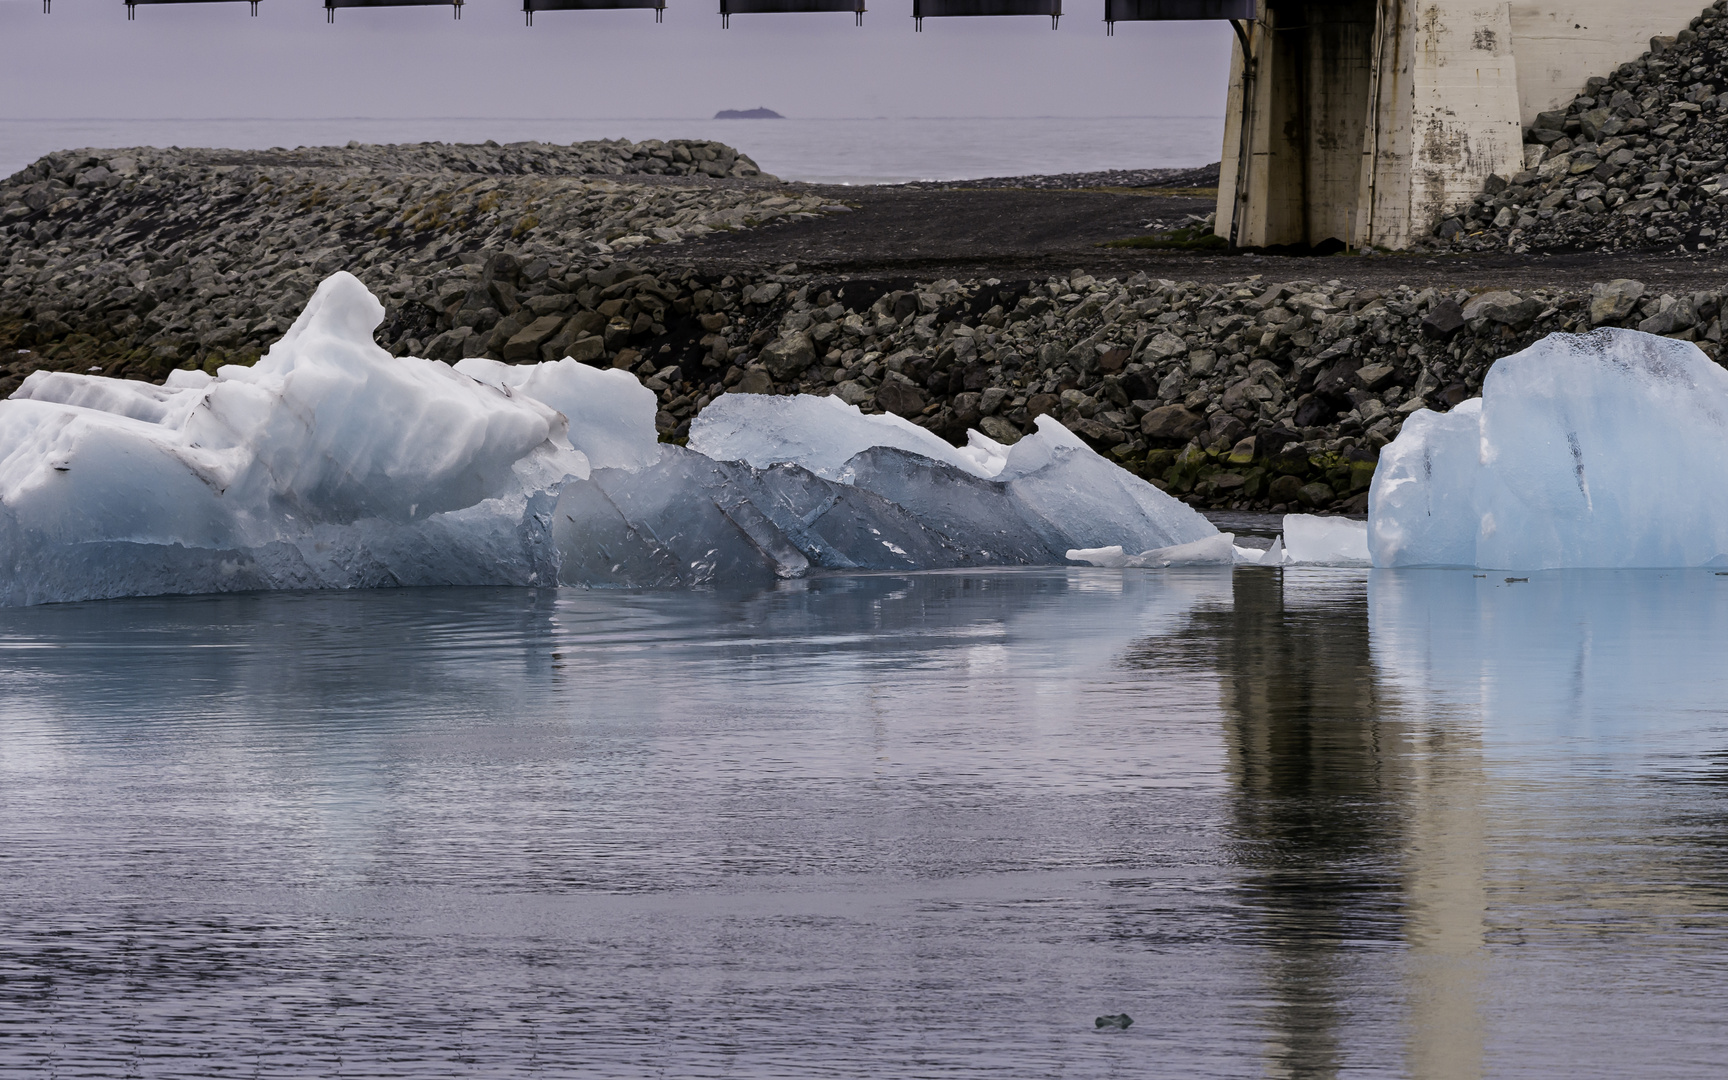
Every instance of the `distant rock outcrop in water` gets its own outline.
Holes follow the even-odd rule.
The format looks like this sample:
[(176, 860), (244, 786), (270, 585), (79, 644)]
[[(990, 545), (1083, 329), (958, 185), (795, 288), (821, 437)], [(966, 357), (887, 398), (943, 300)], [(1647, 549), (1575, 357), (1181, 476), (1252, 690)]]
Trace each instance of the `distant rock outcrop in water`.
[(716, 113), (714, 119), (718, 120), (737, 119), (785, 119), (782, 115), (768, 108), (760, 106), (752, 109), (742, 110), (725, 109)]

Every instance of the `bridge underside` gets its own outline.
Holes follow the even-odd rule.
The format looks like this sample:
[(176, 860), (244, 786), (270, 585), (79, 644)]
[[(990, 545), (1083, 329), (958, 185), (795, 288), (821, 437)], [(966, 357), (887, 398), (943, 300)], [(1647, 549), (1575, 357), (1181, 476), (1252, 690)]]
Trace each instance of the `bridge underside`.
[(1447, 209), (1471, 198), (1491, 174), (1512, 175), (1525, 167), (1522, 133), (1538, 113), (1571, 101), (1591, 75), (1602, 75), (1645, 52), (1652, 36), (1675, 34), (1700, 12), (1702, 0), (1400, 0), (1259, 0), (1259, 14), (1238, 39), (1233, 61), (1217, 221), (1217, 233), (1244, 247), (1349, 245), (1402, 248), (1433, 229)]

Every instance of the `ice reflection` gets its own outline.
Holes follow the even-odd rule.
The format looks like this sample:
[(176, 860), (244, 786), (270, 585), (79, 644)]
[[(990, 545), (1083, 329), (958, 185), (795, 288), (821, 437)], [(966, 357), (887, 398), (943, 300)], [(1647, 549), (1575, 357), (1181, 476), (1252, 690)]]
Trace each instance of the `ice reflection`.
[[(1393, 1044), (1404, 1076), (1442, 1078), (1522, 1074), (1541, 1060), (1647, 1062), (1628, 1026), (1674, 1005), (1666, 996), (1689, 963), (1658, 960), (1688, 934), (1720, 932), (1728, 819), (1722, 747), (1728, 734), (1721, 646), (1728, 641), (1728, 579), (1709, 573), (1565, 573), (1516, 580), (1454, 571), (1284, 572), (1281, 576), (1238, 571), (1229, 603), (1200, 605), (1174, 640), (1197, 666), (1216, 669), (1231, 796), (1228, 827), (1245, 918), (1240, 930), (1257, 943), (1266, 994), (1263, 1068), (1268, 1076), (1327, 1076), (1348, 1073)], [(1633, 985), (1618, 983), (1614, 1007), (1625, 1022), (1611, 1033), (1586, 1018), (1603, 1010), (1596, 986), (1604, 947), (1641, 973)], [(1148, 643), (1128, 656), (1147, 670), (1169, 670), (1170, 643)], [(1696, 1075), (1696, 1058), (1684, 1053), (1661, 1075)]]
[[(1539, 1054), (1578, 1055), (1605, 1069), (1640, 1061), (1640, 1034), (1599, 1022), (1611, 1013), (1653, 1015), (1675, 1005), (1658, 988), (1678, 973), (1658, 958), (1686, 933), (1720, 929), (1723, 853), (1721, 790), (1676, 788), (1675, 779), (1716, 780), (1725, 733), (1723, 644), (1728, 641), (1728, 579), (1706, 571), (1574, 571), (1514, 576), (1454, 571), (1374, 571), (1368, 589), (1373, 661), (1384, 715), (1408, 718), (1411, 774), (1406, 880), (1412, 1075), (1493, 1075)], [(1646, 1075), (1695, 1075), (1696, 1060), (1680, 1049), (1643, 1064)], [(1605, 973), (1610, 955), (1638, 972)]]
[[(1728, 1050), (1718, 1020), (1728, 1001), (1728, 725), (1723, 708), (1728, 579), (1706, 574), (1497, 575), (1224, 568), (1179, 571), (1055, 570), (814, 578), (751, 594), (445, 590), (135, 601), (0, 611), (0, 1073), (76, 1076), (333, 1075), (830, 1076), (1694, 1077), (1715, 1075)], [(1093, 1015), (1132, 1013), (1129, 1032), (1095, 1033)]]
[[(1404, 902), (1398, 867), (1408, 837), (1408, 794), (1397, 724), (1378, 715), (1362, 576), (1359, 572), (1287, 571), (1282, 574), (1243, 570), (1235, 575), (1232, 601), (1199, 609), (1180, 639), (1220, 673), (1220, 701), (1231, 795), (1226, 826), (1246, 921), (1239, 930), (1260, 946), (1260, 978), (1265, 986), (1263, 1068), (1268, 1076), (1332, 1076), (1345, 1069), (1366, 1041), (1379, 1041), (1397, 1021), (1396, 992), (1387, 968), (1401, 941)], [(1159, 663), (1150, 652), (1140, 662)]]

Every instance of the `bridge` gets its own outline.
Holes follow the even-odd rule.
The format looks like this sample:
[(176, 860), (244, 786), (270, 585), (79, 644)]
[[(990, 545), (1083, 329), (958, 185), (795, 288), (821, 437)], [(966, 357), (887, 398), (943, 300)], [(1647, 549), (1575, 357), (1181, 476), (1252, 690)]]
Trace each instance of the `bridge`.
[[(1226, 0), (1101, 0), (1107, 33), (1119, 21), (1228, 20), (1234, 31), (1216, 230), (1234, 245), (1249, 248), (1404, 248), (1431, 231), (1448, 209), (1472, 198), (1492, 174), (1509, 177), (1527, 168), (1523, 133), (1541, 113), (1570, 103), (1591, 76), (1603, 75), (1645, 51), (1654, 38), (1681, 31), (1700, 10), (1701, 0)], [(928, 18), (1037, 16), (1060, 26), (1064, 0), (910, 0), (915, 30)], [(850, 13), (862, 24), (866, 0), (717, 0), (723, 28), (733, 16), (812, 12)], [(519, 0), (530, 27), (537, 12), (640, 8), (662, 17), (666, 0)], [(331, 22), (339, 9), (447, 5), (459, 19), (465, 0), (321, 0)], [(131, 19), (138, 7), (164, 3), (243, 2), (256, 11), (261, 0), (122, 0)]]

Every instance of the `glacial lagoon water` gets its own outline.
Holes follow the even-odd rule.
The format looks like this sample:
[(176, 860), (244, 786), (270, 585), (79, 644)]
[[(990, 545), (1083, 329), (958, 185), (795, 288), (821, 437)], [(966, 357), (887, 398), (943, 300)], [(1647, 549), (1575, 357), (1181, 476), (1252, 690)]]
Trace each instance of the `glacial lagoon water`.
[(745, 121), (696, 118), (376, 118), (0, 119), (0, 178), (8, 176), (47, 153), (64, 148), (144, 145), (252, 149), (343, 144), (350, 140), (381, 143), (429, 141), (466, 142), (534, 140), (565, 143), (597, 139), (716, 139), (745, 151), (766, 171), (791, 181), (864, 184), (1130, 169), (1195, 167), (1218, 160), (1224, 123), (1221, 115), (1184, 117), (870, 117)]
[[(1728, 672), (1728, 578), (1708, 571), (1500, 574), (1243, 568), (1174, 570), (1063, 569), (814, 578), (751, 594), (437, 589), (128, 600), (0, 611), (0, 1075), (17, 1076), (1143, 1077), (1701, 1077), (1728, 1061)], [(1125, 1011), (1133, 1027), (1099, 1032), (1093, 1017)]]

